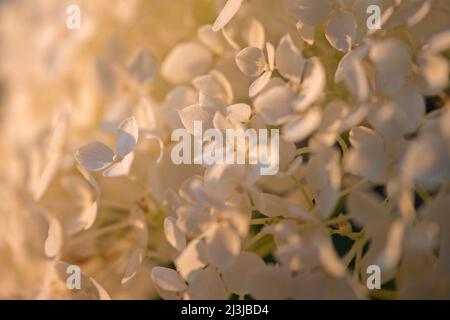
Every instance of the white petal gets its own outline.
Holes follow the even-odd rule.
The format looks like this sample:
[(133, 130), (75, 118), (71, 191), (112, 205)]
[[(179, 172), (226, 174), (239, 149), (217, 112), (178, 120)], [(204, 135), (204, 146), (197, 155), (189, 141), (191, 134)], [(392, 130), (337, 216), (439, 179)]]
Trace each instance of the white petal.
[(265, 42), (265, 32), (264, 27), (260, 21), (256, 19), (252, 18), (244, 25), (242, 32), (242, 37), (245, 41), (248, 46), (263, 49)]
[(188, 87), (184, 86), (177, 86), (166, 95), (165, 102), (165, 106), (163, 110), (165, 115), (165, 119), (172, 129), (179, 128), (182, 126), (178, 111), (187, 106), (192, 105), (198, 102), (198, 95), (196, 91)]
[(130, 60), (127, 64), (127, 70), (130, 76), (136, 79), (138, 83), (142, 84), (154, 78), (157, 70), (157, 63), (156, 59), (152, 53), (148, 49), (142, 48), (138, 48), (134, 53)]
[(314, 26), (318, 24), (324, 20), (332, 9), (329, 0), (299, 0), (295, 2), (295, 7), (293, 8), (294, 12), (301, 22), (310, 25)]
[(267, 124), (272, 125), (278, 125), (282, 123), (291, 115), (293, 111), (291, 105), (294, 97), (294, 93), (292, 91), (289, 87), (283, 85), (274, 87), (264, 92), (255, 99), (254, 104), (257, 114), (263, 118)]
[(181, 121), (190, 134), (194, 135), (194, 121), (202, 121), (202, 129), (205, 130), (212, 128), (212, 121), (215, 113), (211, 112), (208, 108), (203, 107), (198, 104), (194, 104), (183, 109), (179, 111), (179, 114)]
[(265, 69), (267, 62), (263, 52), (261, 49), (254, 47), (247, 47), (242, 50), (236, 54), (235, 60), (238, 67), (245, 75), (255, 77), (260, 75)]
[(300, 21), (296, 23), (297, 32), (298, 30), (299, 34), (303, 41), (305, 41), (307, 44), (312, 45), (314, 44), (315, 36), (315, 28), (316, 27), (305, 24)]
[(163, 205), (166, 210), (166, 215), (172, 217), (176, 217), (176, 210), (180, 207), (181, 203), (181, 199), (178, 195), (173, 189), (169, 188), (169, 190), (168, 188), (164, 194), (164, 196)]
[(307, 138), (319, 127), (321, 119), (321, 113), (317, 108), (313, 108), (304, 114), (297, 116), (291, 118), (283, 127), (283, 132), (282, 130), (283, 137), (286, 141), (295, 142), (303, 140)]
[(359, 227), (365, 227), (371, 229), (373, 229), (380, 225), (385, 226), (390, 219), (388, 208), (381, 198), (377, 194), (365, 191), (353, 191), (348, 196), (346, 205), (347, 205), (348, 212), (355, 224)]
[(248, 276), (253, 270), (264, 266), (264, 261), (256, 254), (252, 252), (242, 252), (236, 259), (232, 265), (222, 271), (223, 280), (228, 288), (233, 292), (240, 295), (244, 295), (249, 293), (249, 289), (247, 284), (247, 280)]
[(168, 54), (163, 63), (161, 69), (162, 74), (170, 83), (178, 84), (190, 81), (197, 76), (204, 74), (210, 67), (213, 61), (212, 53), (202, 45), (195, 42), (186, 42), (178, 45)]
[(237, 103), (239, 104), (235, 104), (228, 106), (226, 110), (228, 119), (233, 121), (237, 123), (240, 123), (245, 122), (249, 120), (251, 115), (251, 108), (249, 105), (242, 103)]
[(63, 244), (63, 238), (64, 236), (62, 227), (59, 221), (55, 218), (50, 215), (46, 215), (49, 222), (49, 225), (47, 237), (45, 241), (45, 252), (46, 256), (51, 258), (56, 256), (59, 254)]
[(327, 39), (334, 48), (343, 52), (347, 52), (351, 49), (352, 45), (355, 40), (356, 36), (356, 32), (357, 26), (355, 18), (352, 13), (347, 11), (343, 11), (339, 10), (333, 15), (326, 26), (325, 35)]
[(269, 42), (267, 42), (266, 45), (267, 56), (267, 60), (269, 67), (270, 70), (273, 71), (275, 63), (275, 49), (273, 45)]
[(197, 31), (197, 35), (200, 41), (213, 52), (218, 55), (222, 55), (228, 46), (225, 39), (221, 33), (214, 32), (211, 25), (202, 25)]
[(240, 251), (241, 245), (241, 240), (238, 234), (231, 227), (226, 224), (221, 224), (216, 223), (212, 227), (206, 234), (205, 242), (207, 246), (209, 255), (210, 262), (215, 266), (221, 269), (225, 268), (231, 265), (234, 261)]
[(227, 104), (232, 102), (233, 98), (233, 90), (228, 80), (220, 71), (213, 70), (207, 75), (203, 75), (198, 77), (193, 80), (193, 86), (199, 91), (209, 96), (217, 98), (221, 100)]
[(322, 265), (327, 272), (331, 275), (335, 277), (341, 277), (345, 275), (346, 267), (340, 259), (337, 254), (334, 248), (330, 238), (327, 234), (322, 234), (322, 233), (314, 237), (315, 244), (318, 248), (319, 259)]
[(174, 262), (178, 271), (184, 279), (189, 280), (192, 276), (193, 272), (199, 269), (204, 267), (208, 262), (207, 257), (207, 249), (204, 243), (200, 240), (192, 240), (185, 249), (177, 258)]
[(136, 275), (142, 263), (144, 256), (145, 252), (143, 248), (138, 248), (133, 252), (131, 257), (128, 263), (123, 277), (121, 280), (121, 284), (122, 286), (126, 286)]
[(332, 151), (328, 152), (323, 152), (313, 155), (309, 161), (307, 167), (306, 180), (311, 188), (317, 195), (316, 199), (317, 209), (320, 215), (323, 219), (327, 219), (332, 213), (338, 199), (341, 182), (340, 160), (337, 152)]
[(252, 83), (249, 89), (249, 96), (252, 97), (256, 96), (259, 92), (261, 92), (268, 83), (269, 82), (272, 75), (272, 71), (266, 71), (258, 78)]
[(196, 272), (195, 276), (189, 285), (188, 291), (190, 299), (195, 300), (222, 300), (227, 298), (227, 294), (225, 286), (220, 276), (211, 266), (207, 268)]
[(276, 51), (276, 67), (279, 72), (286, 78), (292, 81), (300, 82), (301, 75), (302, 75), (305, 62), (303, 56), (293, 42), (291, 37), (288, 33), (281, 39)]
[(183, 251), (186, 246), (186, 238), (184, 234), (178, 226), (176, 221), (175, 218), (171, 217), (167, 217), (164, 221), (164, 231), (166, 239), (169, 243), (169, 244), (175, 248), (179, 251)]
[(425, 101), (423, 97), (420, 93), (409, 87), (406, 87), (393, 97), (393, 101), (386, 106), (393, 109), (395, 119), (401, 130), (405, 134), (411, 133), (415, 131), (419, 126), (423, 116), (425, 115)]
[(130, 153), (124, 157), (121, 161), (113, 163), (113, 164), (103, 171), (103, 176), (108, 177), (115, 177), (127, 175), (130, 171), (131, 166), (134, 158), (134, 153)]
[(349, 70), (353, 68), (355, 62), (360, 62), (367, 56), (369, 49), (369, 45), (362, 45), (345, 54), (340, 61), (337, 68), (335, 75), (335, 82), (339, 82), (344, 80)]
[(257, 192), (252, 192), (251, 195), (254, 203), (255, 209), (264, 215), (270, 217), (276, 217), (280, 216), (285, 217), (290, 217), (290, 212), (289, 205), (291, 204), (287, 200), (280, 197), (269, 193)]
[(124, 120), (119, 126), (117, 132), (116, 151), (119, 156), (124, 157), (128, 154), (133, 151), (137, 143), (139, 130), (137, 122), (133, 116)]
[(325, 70), (322, 64), (318, 58), (312, 58), (306, 61), (303, 76), (302, 89), (301, 93), (298, 97), (293, 103), (293, 108), (298, 111), (303, 111), (307, 109), (312, 103), (316, 102), (323, 93), (325, 88), (326, 81), (326, 77)]
[(204, 232), (208, 226), (211, 221), (211, 217), (209, 213), (203, 208), (196, 206), (180, 206), (177, 210), (177, 224), (181, 229), (185, 233), (189, 236), (195, 237)]
[(112, 163), (114, 154), (112, 150), (104, 144), (99, 142), (94, 142), (89, 144), (82, 147), (76, 152), (75, 157), (78, 163), (86, 169), (90, 171), (94, 171), (101, 170), (108, 166)]
[(248, 284), (249, 292), (253, 298), (267, 300), (278, 300), (291, 298), (292, 288), (291, 279), (288, 270), (273, 266), (267, 266), (255, 268), (249, 275), (247, 282)]
[(216, 32), (224, 27), (233, 17), (239, 9), (241, 7), (243, 0), (227, 0), (226, 4), (225, 5), (216, 19), (213, 25), (212, 29), (215, 33)]
[(364, 127), (358, 127), (350, 130), (350, 142), (353, 148), (347, 155), (346, 164), (347, 171), (365, 178), (371, 181), (378, 182), (384, 181), (385, 177), (385, 172), (387, 164), (383, 140), (379, 134), (371, 129)]
[(394, 39), (388, 39), (376, 43), (372, 46), (369, 55), (376, 67), (376, 75), (378, 90), (382, 93), (390, 95), (398, 91), (403, 86), (405, 79), (405, 75), (409, 72), (411, 65), (411, 57), (408, 48), (401, 41)]
[(179, 292), (186, 290), (187, 288), (186, 284), (180, 276), (175, 270), (167, 268), (161, 267), (154, 267), (151, 272), (152, 279), (157, 286), (166, 291)]

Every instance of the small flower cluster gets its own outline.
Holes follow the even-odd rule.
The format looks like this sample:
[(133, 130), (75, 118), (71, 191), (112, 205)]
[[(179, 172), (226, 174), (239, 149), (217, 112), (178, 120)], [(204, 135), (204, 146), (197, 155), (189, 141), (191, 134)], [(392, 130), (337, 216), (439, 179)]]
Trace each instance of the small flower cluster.
[[(446, 0), (274, 0), (181, 1), (73, 1), (47, 0), (38, 7), (31, 1), (6, 1), (0, 7), (0, 123), (2, 164), (0, 168), (0, 298), (77, 299), (364, 299), (450, 298), (450, 2)], [(229, 129), (279, 129), (279, 169), (276, 175), (261, 176), (259, 164), (207, 163), (175, 164), (170, 157), (175, 144), (170, 134), (181, 127), (194, 135), (194, 123), (201, 122), (203, 128), (225, 132)], [(82, 14), (79, 29), (66, 29), (66, 7), (76, 2)], [(66, 287), (68, 266), (77, 264), (82, 272), (79, 290)], [(380, 29), (367, 29), (369, 4), (380, 8)], [(369, 286), (371, 265), (378, 267), (381, 287)], [(248, 158), (248, 150), (242, 147), (240, 156)]]

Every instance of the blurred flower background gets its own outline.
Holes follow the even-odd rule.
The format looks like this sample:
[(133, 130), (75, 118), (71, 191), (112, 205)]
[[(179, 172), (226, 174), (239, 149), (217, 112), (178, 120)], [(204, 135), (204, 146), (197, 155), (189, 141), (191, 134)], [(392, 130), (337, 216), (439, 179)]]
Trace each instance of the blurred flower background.
[[(449, 96), (450, 2), (446, 0), (190, 0), (2, 1), (0, 8), (0, 299), (368, 299), (450, 298), (450, 101)], [(191, 130), (196, 119), (209, 128), (280, 128), (280, 172), (273, 176), (260, 176), (255, 165), (175, 165), (171, 159), (171, 132), (179, 127)], [(81, 289), (67, 287), (68, 265), (81, 267)], [(370, 4), (380, 9), (380, 29), (367, 29)], [(68, 28), (69, 5), (80, 8), (79, 28)], [(380, 268), (381, 288), (370, 288), (370, 265)]]

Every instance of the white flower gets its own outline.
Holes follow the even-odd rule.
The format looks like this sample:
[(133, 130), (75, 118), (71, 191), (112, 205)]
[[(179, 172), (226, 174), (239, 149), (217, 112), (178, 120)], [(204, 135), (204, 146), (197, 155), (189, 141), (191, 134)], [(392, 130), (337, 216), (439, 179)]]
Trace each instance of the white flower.
[(274, 69), (275, 59), (275, 50), (272, 44), (266, 42), (267, 59), (261, 49), (256, 47), (248, 47), (240, 51), (236, 56), (236, 63), (240, 70), (245, 74), (252, 77), (258, 77), (251, 85), (249, 89), (249, 96), (252, 97), (256, 96), (268, 83), (272, 75)]
[(102, 170), (104, 176), (116, 176), (127, 175), (133, 160), (133, 151), (137, 143), (138, 137), (138, 127), (135, 119), (132, 117), (124, 120), (119, 126), (117, 131), (116, 150), (116, 154), (106, 145), (100, 142), (94, 142), (80, 148), (75, 155), (76, 160), (85, 168), (90, 171), (95, 171)]

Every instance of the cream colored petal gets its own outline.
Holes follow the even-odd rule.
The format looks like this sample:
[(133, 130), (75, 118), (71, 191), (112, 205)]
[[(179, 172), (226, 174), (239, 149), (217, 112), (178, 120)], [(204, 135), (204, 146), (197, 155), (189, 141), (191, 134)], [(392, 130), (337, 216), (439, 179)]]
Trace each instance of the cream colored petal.
[(252, 17), (244, 26), (242, 32), (242, 37), (248, 46), (255, 47), (262, 49), (264, 48), (265, 42), (265, 32), (263, 24), (258, 20), (253, 18)]
[(291, 117), (288, 122), (284, 124), (282, 132), (283, 137), (286, 141), (295, 142), (303, 140), (307, 138), (319, 127), (321, 119), (321, 115), (320, 111), (316, 108), (312, 108), (312, 109), (301, 115)]
[(197, 271), (192, 281), (190, 281), (188, 290), (189, 298), (193, 300), (223, 300), (227, 298), (227, 294), (225, 286), (221, 278), (215, 269), (211, 266), (205, 269)]
[(249, 105), (242, 103), (237, 103), (239, 104), (234, 104), (227, 107), (226, 112), (227, 110), (227, 118), (230, 120), (234, 122), (239, 123), (245, 122), (249, 120), (251, 115), (251, 108)]
[(237, 12), (241, 6), (243, 1), (244, 0), (227, 0), (226, 4), (225, 5), (216, 19), (213, 25), (212, 29), (215, 33), (216, 32), (223, 28), (233, 17)]
[(131, 166), (134, 159), (134, 153), (129, 153), (120, 161), (114, 163), (103, 171), (103, 176), (108, 177), (114, 177), (128, 175), (130, 171)]
[(301, 22), (310, 25), (314, 26), (318, 24), (324, 20), (328, 15), (332, 9), (331, 4), (329, 0), (299, 0), (295, 2), (295, 7), (293, 8), (294, 12)]
[(270, 71), (266, 71), (258, 78), (253, 82), (249, 88), (249, 96), (252, 97), (256, 96), (257, 94), (261, 92), (268, 83), (269, 82), (272, 75), (272, 72)]
[(151, 272), (151, 276), (154, 283), (159, 287), (164, 290), (174, 292), (179, 292), (183, 291), (187, 289), (187, 285), (176, 271), (172, 269), (161, 267), (154, 267)]
[(288, 79), (299, 83), (302, 75), (305, 62), (305, 60), (302, 54), (294, 44), (290, 35), (286, 33), (281, 39), (276, 50), (276, 69), (280, 72), (282, 76)]
[(165, 59), (162, 65), (161, 70), (162, 75), (169, 81), (175, 84), (179, 84), (187, 82), (200, 75), (204, 74), (210, 67), (213, 61), (212, 53), (202, 45), (196, 42), (185, 42), (175, 46)]
[(203, 241), (199, 240), (192, 240), (185, 249), (177, 258), (174, 262), (176, 267), (178, 271), (184, 279), (190, 281), (195, 271), (204, 267), (208, 263), (207, 256), (207, 249)]
[(245, 75), (255, 77), (260, 75), (265, 69), (267, 62), (263, 52), (261, 49), (254, 47), (247, 47), (242, 50), (236, 54), (235, 60), (238, 67)]
[(371, 181), (377, 182), (381, 182), (385, 180), (386, 176), (387, 159), (386, 157), (384, 144), (380, 135), (373, 130), (366, 127), (358, 127), (350, 130), (350, 142), (353, 148), (347, 155), (345, 162), (347, 171), (365, 178)]
[(138, 141), (139, 128), (136, 120), (133, 116), (122, 121), (118, 128), (117, 133), (116, 148), (116, 152), (119, 156), (124, 157), (128, 154), (133, 151)]
[(302, 111), (306, 110), (309, 106), (318, 100), (323, 94), (325, 87), (326, 81), (326, 77), (325, 70), (322, 64), (318, 58), (314, 57), (309, 59), (305, 64), (304, 73), (303, 72), (302, 90), (300, 94), (293, 103), (293, 108), (298, 111)]
[(64, 233), (63, 229), (60, 222), (55, 218), (50, 215), (46, 215), (49, 223), (49, 226), (46, 240), (45, 241), (45, 248), (44, 248), (46, 256), (52, 258), (59, 254), (63, 245)]
[(221, 72), (215, 70), (211, 70), (209, 74), (200, 76), (194, 79), (192, 83), (195, 88), (199, 91), (205, 94), (219, 99), (228, 104), (232, 102), (234, 96), (232, 87), (228, 80)]
[(256, 299), (273, 300), (287, 299), (291, 297), (292, 293), (292, 284), (290, 275), (288, 270), (273, 266), (266, 265), (268, 266), (258, 267), (249, 273), (247, 283), (249, 292), (252, 297)]
[(178, 226), (175, 218), (171, 217), (167, 217), (164, 221), (164, 231), (166, 239), (169, 243), (169, 244), (175, 248), (179, 251), (183, 251), (186, 246), (186, 238), (184, 234)]
[(197, 35), (202, 44), (209, 48), (213, 52), (218, 55), (222, 55), (228, 47), (228, 45), (225, 39), (221, 33), (214, 32), (211, 25), (202, 25), (197, 31)]
[(179, 111), (179, 115), (182, 123), (187, 130), (188, 130), (190, 134), (194, 134), (194, 121), (201, 121), (203, 130), (206, 130), (212, 127), (212, 122), (214, 115), (214, 113), (207, 109), (208, 108), (203, 107), (198, 104), (194, 104), (183, 109)]
[(128, 263), (124, 274), (122, 279), (121, 280), (121, 285), (126, 287), (128, 283), (135, 277), (138, 272), (138, 271), (142, 264), (144, 258), (145, 250), (141, 248), (137, 248), (132, 254)]
[(318, 153), (312, 156), (308, 162), (306, 174), (306, 180), (311, 189), (318, 195), (315, 197), (317, 209), (322, 219), (327, 219), (332, 213), (338, 199), (341, 183), (340, 159), (338, 153), (332, 151), (328, 152), (324, 152)]
[(393, 94), (399, 90), (400, 90), (404, 83), (406, 74), (410, 71), (411, 65), (411, 57), (407, 46), (400, 41), (393, 38), (374, 43), (370, 50), (369, 55), (376, 68), (376, 78), (378, 90), (382, 93), (387, 94)]
[(261, 116), (267, 124), (272, 125), (278, 125), (282, 123), (291, 115), (293, 111), (291, 105), (294, 98), (294, 94), (291, 89), (283, 85), (274, 87), (264, 92), (257, 97), (254, 102), (254, 106), (257, 114)]
[(221, 269), (227, 268), (233, 263), (240, 251), (241, 247), (241, 240), (238, 234), (230, 226), (225, 223), (220, 224), (216, 223), (210, 228), (206, 234), (205, 238), (205, 242), (208, 249), (208, 254), (210, 262), (215, 266)]
[(264, 261), (256, 254), (252, 252), (242, 252), (236, 259), (232, 265), (227, 268), (222, 270), (223, 279), (227, 287), (233, 292), (240, 295), (244, 295), (249, 293), (249, 289), (247, 283), (248, 276), (253, 270), (264, 266)]
[(325, 35), (330, 44), (339, 51), (346, 52), (350, 51), (352, 45), (355, 41), (356, 37), (357, 27), (356, 20), (353, 14), (347, 11), (339, 10), (334, 13), (334, 15), (330, 19), (327, 24), (325, 31)]
[(108, 147), (102, 143), (98, 142), (94, 142), (89, 144), (82, 147), (76, 152), (75, 157), (78, 163), (86, 169), (90, 171), (94, 171), (101, 170), (108, 166), (112, 163), (114, 154), (112, 150)]

